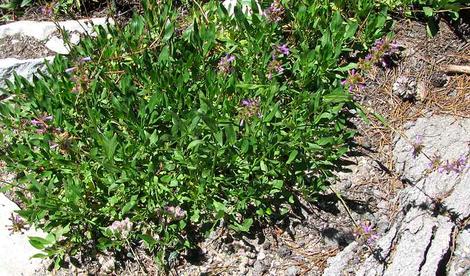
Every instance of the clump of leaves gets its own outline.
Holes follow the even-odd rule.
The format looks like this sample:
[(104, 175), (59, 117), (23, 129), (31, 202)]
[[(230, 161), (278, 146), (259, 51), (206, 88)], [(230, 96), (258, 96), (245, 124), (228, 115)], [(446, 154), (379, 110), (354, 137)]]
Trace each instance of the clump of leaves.
[[(143, 1), (144, 15), (136, 15), (126, 27), (98, 27), (96, 39), (84, 39), (68, 58), (57, 56), (48, 67), (48, 72), (28, 81), (18, 76), (8, 86), (7, 93), (14, 95), (0, 104), (0, 117), (9, 140), (1, 145), (1, 157), (18, 176), (18, 183), (26, 188), (20, 196), (25, 206), (19, 213), (31, 223), (50, 233), (46, 239), (34, 238), (31, 242), (59, 264), (64, 255), (73, 255), (91, 242), (100, 250), (121, 249), (133, 241), (143, 241), (162, 263), (170, 253), (193, 246), (192, 234), (224, 220), (234, 231), (248, 231), (254, 220), (266, 221), (286, 214), (298, 195), (310, 198), (325, 188), (337, 160), (348, 151), (347, 141), (354, 134), (347, 126), (346, 108), (352, 105), (350, 93), (339, 84), (342, 76), (350, 67), (339, 67), (339, 59), (354, 48), (369, 44), (382, 36), (386, 23), (386, 10), (376, 10), (374, 3), (360, 4), (365, 0), (354, 0), (353, 6), (334, 5), (322, 0), (274, 1), (276, 9), (281, 11), (274, 21), (253, 4), (250, 15), (245, 15), (237, 7), (232, 17), (218, 1), (209, 1), (203, 6), (188, 4), (192, 17), (182, 19), (171, 1)], [(262, 10), (272, 7), (271, 3), (263, 3)]]

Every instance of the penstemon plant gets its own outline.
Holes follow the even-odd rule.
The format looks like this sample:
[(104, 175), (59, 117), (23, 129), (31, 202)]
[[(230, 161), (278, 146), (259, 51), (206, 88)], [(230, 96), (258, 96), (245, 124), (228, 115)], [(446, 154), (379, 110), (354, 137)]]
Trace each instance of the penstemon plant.
[(340, 84), (350, 66), (340, 66), (340, 61), (354, 48), (361, 49), (382, 36), (388, 25), (386, 10), (377, 8), (373, 1), (355, 0), (351, 10), (341, 1), (308, 0), (253, 3), (252, 12), (246, 15), (237, 6), (232, 17), (219, 1), (208, 1), (204, 6), (187, 4), (190, 16), (183, 17), (171, 1), (142, 1), (144, 14), (136, 15), (127, 26), (97, 27), (97, 37), (84, 39), (68, 57), (58, 56), (48, 66), (47, 73), (40, 73), (31, 83), (17, 75), (4, 91), (13, 96), (0, 103), (0, 116), (5, 142), (0, 146), (1, 158), (17, 176), (17, 185), (26, 188), (17, 194), (26, 207), (18, 213), (31, 224), (49, 233), (46, 238), (32, 238), (31, 243), (45, 252), (40, 257), (52, 257), (58, 266), (66, 255), (73, 255), (91, 245), (100, 250), (122, 250), (141, 240), (163, 265), (171, 252), (177, 252), (194, 245), (193, 233), (205, 234), (222, 220), (234, 231), (247, 232), (255, 220), (268, 221), (287, 214), (289, 204), (294, 204), (299, 196), (312, 199), (325, 188), (337, 161), (349, 150), (347, 142), (355, 133), (347, 127), (347, 108), (353, 107), (349, 91)]

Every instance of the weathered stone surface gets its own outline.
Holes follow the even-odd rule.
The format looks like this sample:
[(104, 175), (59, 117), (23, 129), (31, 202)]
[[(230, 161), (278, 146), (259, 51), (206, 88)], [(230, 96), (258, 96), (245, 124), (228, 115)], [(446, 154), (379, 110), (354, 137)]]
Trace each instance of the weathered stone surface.
[(31, 246), (28, 240), (28, 236), (42, 236), (45, 234), (31, 229), (24, 232), (23, 234), (19, 233), (11, 233), (9, 228), (12, 224), (10, 220), (11, 214), (19, 207), (2, 194), (0, 194), (0, 271), (0, 275), (40, 275), (43, 269), (43, 265), (39, 259), (30, 259), (30, 257), (40, 252)]
[(104, 18), (92, 18), (94, 19), (71, 20), (70, 21), (56, 22), (58, 23), (52, 22), (19, 21), (3, 25), (0, 26), (0, 38), (7, 36), (17, 35), (18, 34), (26, 36), (31, 36), (38, 40), (46, 40), (57, 31), (57, 26), (64, 29), (69, 32), (90, 33), (93, 29), (93, 25), (106, 25), (108, 22), (112, 24), (114, 22), (110, 19)]
[(45, 68), (45, 60), (50, 60), (54, 57), (45, 57), (47, 58), (42, 58), (21, 60), (13, 58), (9, 58), (0, 60), (0, 87), (4, 85), (6, 79), (12, 79), (15, 71), (19, 75), (24, 77), (28, 79), (31, 79), (34, 73)]
[[(45, 46), (50, 50), (59, 54), (65, 54), (63, 55), (69, 54), (70, 50), (70, 46), (65, 43), (62, 39), (57, 36), (53, 36), (46, 42)], [(76, 33), (72, 33), (71, 35), (70, 33), (70, 42), (72, 46), (78, 44), (80, 40), (80, 36)]]
[(328, 266), (325, 270), (323, 274), (323, 276), (333, 276), (340, 275), (342, 271), (346, 269), (348, 266), (349, 261), (353, 259), (355, 255), (354, 253), (358, 246), (358, 242), (352, 242), (337, 255), (326, 262), (328, 262)]
[[(397, 171), (409, 186), (401, 191), (397, 198), (399, 212), (388, 232), (379, 239), (373, 248), (376, 252), (357, 265), (350, 263), (353, 253), (346, 249), (328, 262), (329, 266), (325, 271), (329, 275), (340, 275), (348, 271), (357, 271), (356, 275), (366, 276), (391, 275), (443, 275), (447, 269), (449, 275), (467, 275), (470, 270), (470, 232), (461, 228), (463, 223), (470, 217), (470, 191), (468, 187), (470, 180), (469, 165), (470, 143), (470, 120), (443, 116), (420, 118), (415, 123), (409, 124), (404, 134), (407, 139), (398, 136), (393, 152), (395, 159)], [(440, 156), (440, 164), (432, 169), (429, 165), (430, 159)], [(423, 145), (423, 153), (415, 152), (413, 144)], [(455, 241), (456, 247), (452, 256), (452, 245)], [(449, 166), (454, 163), (459, 166)], [(458, 238), (454, 241), (456, 234)]]
[(454, 254), (448, 265), (448, 271), (447, 275), (452, 275), (459, 276), (470, 275), (470, 229), (466, 229), (459, 234), (456, 240), (456, 244)]

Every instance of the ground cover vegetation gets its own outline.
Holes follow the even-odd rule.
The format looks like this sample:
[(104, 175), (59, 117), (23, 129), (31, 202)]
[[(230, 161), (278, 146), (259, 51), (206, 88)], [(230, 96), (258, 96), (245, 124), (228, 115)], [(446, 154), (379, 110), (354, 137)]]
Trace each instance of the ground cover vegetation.
[(7, 99), (0, 102), (1, 136), (0, 157), (17, 176), (14, 186), (24, 207), (19, 213), (30, 224), (47, 232), (47, 238), (31, 237), (31, 244), (45, 252), (35, 257), (51, 257), (59, 267), (65, 257), (90, 248), (106, 251), (125, 251), (143, 243), (161, 265), (180, 252), (195, 245), (195, 237), (207, 235), (222, 222), (233, 231), (248, 232), (254, 224), (268, 224), (288, 214), (290, 209), (300, 198), (312, 200), (327, 187), (339, 160), (350, 150), (349, 140), (355, 133), (347, 124), (352, 110), (361, 113), (352, 99), (351, 91), (358, 90), (365, 84), (357, 71), (366, 66), (387, 66), (397, 47), (387, 33), (392, 23), (389, 16), (390, 5), (369, 0), (333, 1), (325, 0), (248, 2), (249, 12), (245, 15), (238, 5), (231, 15), (219, 1), (176, 3), (172, 1), (144, 1), (142, 14), (136, 14), (126, 26), (97, 27), (97, 37), (84, 39), (68, 56), (57, 56), (47, 67), (47, 73), (40, 73), (30, 82), (18, 76), (4, 88)]

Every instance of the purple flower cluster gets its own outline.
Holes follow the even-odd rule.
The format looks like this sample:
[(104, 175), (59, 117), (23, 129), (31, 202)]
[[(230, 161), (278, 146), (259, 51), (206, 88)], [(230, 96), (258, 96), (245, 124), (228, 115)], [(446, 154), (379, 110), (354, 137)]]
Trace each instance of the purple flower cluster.
[(290, 54), (290, 50), (288, 46), (286, 45), (288, 44), (282, 44), (278, 46), (277, 45), (276, 50), (281, 54), (287, 56)]
[(240, 126), (243, 126), (245, 121), (255, 116), (261, 117), (262, 115), (260, 109), (260, 100), (258, 99), (245, 99), (241, 101), (240, 106), (240, 110), (239, 114), (240, 118)]
[(11, 234), (18, 233), (23, 233), (24, 230), (28, 230), (29, 228), (27, 225), (26, 221), (18, 215), (13, 213), (11, 213), (11, 215), (9, 219), (10, 220), (12, 224), (8, 229), (11, 233)]
[(349, 70), (349, 72), (348, 77), (341, 82), (341, 84), (348, 87), (349, 92), (358, 91), (362, 91), (365, 87), (365, 83), (363, 77), (359, 74), (357, 73), (355, 69), (351, 69), (353, 70)]
[(114, 221), (108, 228), (113, 234), (122, 238), (127, 238), (132, 230), (133, 224), (129, 219), (130, 218), (127, 218), (121, 221)]
[(227, 54), (227, 55), (221, 58), (217, 66), (219, 72), (225, 74), (231, 73), (233, 69), (232, 65), (235, 60), (235, 56)]
[(354, 235), (356, 239), (364, 242), (365, 241), (368, 245), (372, 245), (378, 238), (379, 237), (375, 232), (373, 229), (372, 224), (369, 222), (362, 222), (359, 226), (354, 232)]
[(267, 77), (268, 79), (272, 79), (273, 75), (276, 74), (280, 75), (283, 74), (284, 70), (283, 66), (281, 61), (277, 59), (279, 56), (288, 56), (290, 53), (290, 48), (286, 45), (288, 44), (280, 44), (275, 47), (271, 54), (272, 58), (272, 59), (268, 65), (268, 72)]
[(37, 132), (38, 134), (42, 134), (46, 133), (49, 128), (48, 122), (53, 120), (53, 116), (51, 115), (44, 115), (36, 119), (31, 120), (30, 123), (32, 125), (37, 127), (36, 133)]
[(448, 159), (445, 163), (441, 163), (437, 170), (438, 170), (439, 173), (447, 173), (447, 174), (452, 172), (457, 173), (461, 173), (467, 168), (468, 158), (468, 157), (464, 155), (459, 158), (450, 162)]
[(375, 64), (379, 65), (384, 68), (390, 68), (393, 63), (393, 58), (399, 51), (399, 45), (394, 42), (390, 41), (390, 40), (386, 38), (384, 39), (380, 39), (375, 42), (370, 52), (364, 59), (360, 61), (360, 66), (363, 68), (368, 68), (372, 65)]
[(277, 74), (279, 75), (283, 74), (284, 70), (284, 69), (281, 62), (279, 60), (273, 59), (268, 65), (268, 71), (267, 78), (272, 80), (273, 74)]
[(457, 159), (452, 161), (447, 160), (444, 162), (439, 155), (434, 155), (432, 159), (430, 161), (428, 165), (428, 173), (436, 170), (440, 173), (444, 173), (448, 174), (453, 172), (458, 174), (463, 172), (468, 168), (470, 167), (469, 164), (470, 165), (468, 161), (469, 157), (468, 155), (463, 155)]
[(53, 12), (53, 4), (51, 3), (45, 5), (40, 8), (40, 12), (43, 16), (50, 17), (52, 16)]
[(264, 15), (267, 17), (270, 22), (278, 22), (282, 20), (285, 10), (281, 3), (280, 4), (280, 0), (274, 0), (271, 4), (269, 8), (268, 8), (264, 11)]
[(165, 207), (166, 214), (167, 213), (171, 216), (171, 220), (177, 221), (181, 220), (185, 218), (187, 214), (187, 212), (180, 207), (178, 206), (169, 206)]

